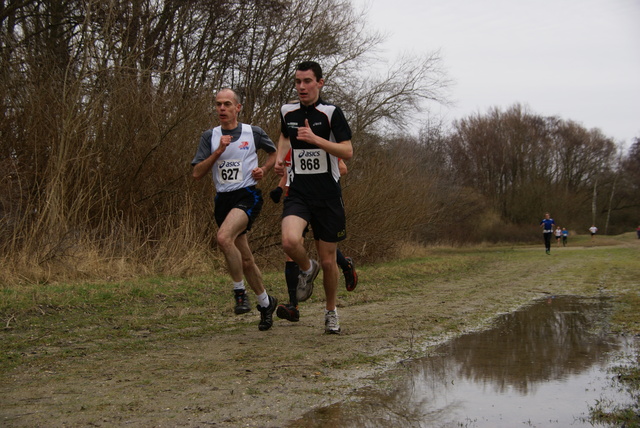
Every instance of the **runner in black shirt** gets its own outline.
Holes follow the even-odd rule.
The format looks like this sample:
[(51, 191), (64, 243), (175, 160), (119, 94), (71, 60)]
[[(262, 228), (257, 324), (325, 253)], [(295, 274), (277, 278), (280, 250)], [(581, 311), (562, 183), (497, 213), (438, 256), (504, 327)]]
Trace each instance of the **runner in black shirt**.
[[(325, 333), (338, 334), (340, 329), (336, 308), (337, 297), (338, 273), (336, 262), (337, 243), (346, 238), (346, 224), (344, 207), (339, 179), (340, 175), (338, 165), (339, 159), (349, 160), (352, 156), (351, 131), (339, 107), (326, 103), (320, 99), (320, 91), (324, 84), (321, 67), (316, 62), (308, 61), (298, 65), (295, 75), (295, 84), (299, 99), (298, 103), (284, 105), (281, 110), (281, 129), (275, 170), (281, 176), (287, 173), (284, 160), (287, 153), (291, 148), (291, 179), (288, 196), (284, 200), (282, 227), (282, 241), (285, 252), (300, 268), (297, 300), (304, 301), (312, 295), (313, 283), (321, 266), (323, 271), (323, 283), (326, 297), (325, 320)], [(320, 262), (310, 259), (300, 238), (307, 225), (311, 225)]]

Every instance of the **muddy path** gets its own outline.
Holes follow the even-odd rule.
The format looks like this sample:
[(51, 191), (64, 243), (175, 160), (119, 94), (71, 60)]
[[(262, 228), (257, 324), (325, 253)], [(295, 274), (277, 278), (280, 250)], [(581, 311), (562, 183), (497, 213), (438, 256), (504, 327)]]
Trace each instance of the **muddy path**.
[[(58, 358), (55, 364), (25, 364), (0, 375), (0, 425), (7, 427), (65, 426), (198, 427), (214, 426), (235, 427), (270, 427), (293, 426), (291, 422), (313, 408), (352, 399), (355, 388), (371, 384), (373, 376), (401, 360), (421, 355), (427, 347), (460, 333), (485, 326), (496, 314), (510, 311), (543, 295), (615, 293), (637, 284), (631, 275), (620, 275), (620, 265), (606, 262), (617, 256), (605, 247), (586, 247), (556, 250), (549, 257), (538, 247), (487, 249), (468, 255), (480, 259), (472, 268), (435, 277), (403, 274), (389, 283), (389, 291), (383, 295), (371, 291), (368, 285), (375, 282), (381, 268), (372, 266), (360, 269), (361, 281), (356, 292), (362, 297), (357, 302), (339, 307), (343, 335), (323, 335), (322, 301), (314, 301), (301, 307), (301, 321), (296, 323), (278, 320), (269, 332), (258, 332), (254, 317), (210, 313), (210, 323), (225, 323), (228, 327), (219, 334), (172, 340), (155, 340), (153, 332), (138, 332), (143, 346), (134, 352), (110, 352), (108, 344), (82, 357)], [(637, 253), (640, 249), (636, 242), (629, 241), (625, 248)]]

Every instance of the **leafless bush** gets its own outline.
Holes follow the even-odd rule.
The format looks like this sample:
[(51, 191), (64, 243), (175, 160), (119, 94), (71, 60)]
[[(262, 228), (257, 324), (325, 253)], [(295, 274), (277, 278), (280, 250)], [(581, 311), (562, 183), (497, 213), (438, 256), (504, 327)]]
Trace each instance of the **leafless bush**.
[[(324, 64), (329, 77), (352, 68), (379, 39), (364, 32), (364, 23), (346, 0), (320, 0), (312, 2), (211, 1), (175, 2), (112, 2), (67, 0), (63, 1), (26, 1), (4, 9), (0, 18), (0, 154), (0, 255), (3, 275), (31, 281), (47, 281), (52, 278), (93, 276), (98, 277), (121, 276), (131, 273), (164, 273), (177, 275), (207, 270), (220, 264), (213, 240), (212, 204), (213, 190), (210, 183), (191, 183), (189, 164), (202, 131), (213, 126), (212, 109), (213, 92), (223, 86), (235, 87), (243, 96), (243, 120), (264, 127), (276, 141), (279, 130), (278, 106), (292, 97), (292, 70), (299, 61), (313, 58)], [(251, 234), (256, 256), (263, 262), (282, 259), (279, 243), (279, 207), (267, 202), (261, 220)], [(272, 176), (262, 185), (266, 193), (276, 184)]]

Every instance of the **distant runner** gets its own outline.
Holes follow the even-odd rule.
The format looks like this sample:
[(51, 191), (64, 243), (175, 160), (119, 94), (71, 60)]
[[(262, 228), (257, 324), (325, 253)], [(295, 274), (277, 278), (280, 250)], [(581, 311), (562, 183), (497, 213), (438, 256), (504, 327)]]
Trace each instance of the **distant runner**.
[(547, 255), (550, 255), (551, 239), (553, 232), (553, 228), (555, 224), (554, 220), (550, 217), (550, 213), (547, 212), (544, 219), (540, 223), (543, 230), (543, 234), (546, 252)]
[(563, 247), (566, 247), (569, 234), (569, 232), (566, 228), (562, 228), (562, 241)]

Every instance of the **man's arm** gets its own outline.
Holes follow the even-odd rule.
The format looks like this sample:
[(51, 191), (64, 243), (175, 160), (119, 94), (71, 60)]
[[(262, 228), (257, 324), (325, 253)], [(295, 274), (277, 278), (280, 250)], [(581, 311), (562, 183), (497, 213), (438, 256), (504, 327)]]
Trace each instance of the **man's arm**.
[(201, 162), (197, 164), (193, 167), (192, 175), (194, 179), (199, 180), (206, 175), (207, 175), (219, 157), (221, 155), (214, 153), (210, 156)]
[(262, 167), (257, 167), (252, 171), (252, 175), (255, 180), (260, 180), (265, 177), (269, 170), (274, 166), (276, 159), (277, 152), (275, 151), (268, 154), (268, 157), (265, 163)]
[(345, 175), (348, 173), (348, 169), (346, 163), (341, 159), (339, 159), (339, 163), (338, 164), (340, 175)]
[(262, 168), (264, 169), (265, 174), (274, 167), (275, 163), (276, 163), (277, 151), (276, 151), (269, 153), (266, 161)]
[(290, 139), (286, 137), (281, 133), (279, 138), (276, 157), (275, 162), (275, 171), (278, 175), (283, 176), (286, 174), (286, 168), (284, 160), (291, 147)]
[(194, 179), (199, 180), (206, 175), (207, 175), (215, 163), (226, 149), (226, 147), (230, 144), (231, 140), (231, 135), (223, 135), (220, 140), (220, 143), (217, 149), (208, 157), (202, 161), (195, 165), (194, 164), (192, 175)]
[(351, 140), (347, 140), (338, 142), (332, 142), (321, 137), (313, 133), (312, 129), (310, 128), (308, 120), (305, 119), (305, 123), (304, 127), (299, 127), (298, 132), (297, 139), (315, 145), (324, 150), (324, 151), (341, 159), (348, 160), (352, 158), (353, 154), (353, 150)]

